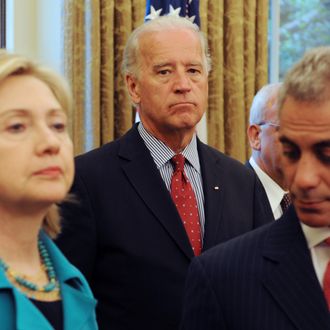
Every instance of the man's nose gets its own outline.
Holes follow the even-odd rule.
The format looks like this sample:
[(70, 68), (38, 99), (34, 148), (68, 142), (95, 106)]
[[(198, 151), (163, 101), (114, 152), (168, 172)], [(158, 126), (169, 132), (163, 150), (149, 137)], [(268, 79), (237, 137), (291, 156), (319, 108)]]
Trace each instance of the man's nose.
[(191, 89), (191, 81), (186, 72), (177, 72), (175, 76), (174, 87), (175, 93), (186, 93), (190, 91)]
[(308, 190), (317, 187), (320, 181), (320, 165), (317, 160), (313, 157), (308, 156), (304, 156), (299, 160), (295, 176), (295, 184), (301, 189)]

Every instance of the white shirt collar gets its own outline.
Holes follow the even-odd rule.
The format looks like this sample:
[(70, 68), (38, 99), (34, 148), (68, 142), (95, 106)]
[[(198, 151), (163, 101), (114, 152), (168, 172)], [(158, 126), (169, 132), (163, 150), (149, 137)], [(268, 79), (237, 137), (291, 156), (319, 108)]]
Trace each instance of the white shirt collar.
[(276, 182), (259, 167), (253, 158), (252, 156), (249, 160), (249, 162), (258, 176), (259, 179), (264, 187), (265, 190), (273, 212), (278, 208), (286, 191), (281, 188)]
[(312, 227), (308, 226), (301, 222), (300, 221), (302, 228), (303, 232), (306, 238), (309, 249), (310, 249), (316, 246), (322, 242), (327, 238), (330, 237), (330, 227)]
[[(171, 159), (175, 154), (173, 150), (172, 150), (166, 145), (146, 130), (142, 122), (139, 122), (138, 129), (139, 133), (150, 152), (153, 159), (158, 169)], [(197, 145), (197, 137), (195, 133), (190, 142), (181, 153), (182, 153), (189, 162), (195, 169), (200, 175), (201, 169), (199, 159)]]

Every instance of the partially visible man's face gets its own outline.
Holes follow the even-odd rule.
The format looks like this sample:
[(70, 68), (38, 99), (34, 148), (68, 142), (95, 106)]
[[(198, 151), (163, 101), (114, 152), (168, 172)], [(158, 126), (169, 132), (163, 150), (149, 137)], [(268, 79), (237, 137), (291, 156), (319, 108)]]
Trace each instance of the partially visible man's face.
[(269, 108), (266, 114), (265, 124), (259, 126), (260, 132), (259, 130), (260, 148), (259, 158), (260, 167), (271, 177), (284, 189), (285, 187), (283, 180), (283, 176), (282, 171), (280, 167), (281, 147), (278, 140), (278, 132), (279, 126), (275, 126), (279, 124), (277, 116), (277, 105), (274, 98), (273, 103)]
[(208, 76), (199, 39), (195, 33), (186, 29), (178, 28), (178, 29), (147, 34), (141, 37), (140, 44), (141, 53), (139, 73), (139, 78), (128, 77), (128, 85), (133, 101), (139, 105), (140, 117), (145, 127), (157, 137), (163, 139), (179, 132), (190, 135), (194, 132), (196, 125), (200, 120), (207, 106), (208, 88)]
[(282, 153), (282, 163), (284, 175), (290, 191), (292, 195), (292, 200), (299, 218), (305, 224), (313, 227), (330, 226), (330, 100), (322, 103), (313, 103), (296, 101), (291, 97), (287, 97), (282, 108), (280, 120), (280, 139), (283, 148)]

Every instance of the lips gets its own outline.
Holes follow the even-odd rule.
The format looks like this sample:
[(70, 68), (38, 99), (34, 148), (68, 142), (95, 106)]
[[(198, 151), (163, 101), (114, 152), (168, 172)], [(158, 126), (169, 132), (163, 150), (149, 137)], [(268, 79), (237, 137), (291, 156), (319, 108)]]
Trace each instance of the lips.
[(49, 166), (51, 167), (44, 168), (35, 172), (34, 175), (46, 176), (55, 177), (62, 174), (63, 172), (61, 168), (57, 166)]
[(195, 103), (191, 102), (176, 102), (178, 103), (171, 104), (170, 107), (182, 107), (191, 106), (195, 106)]
[(295, 203), (296, 206), (300, 208), (300, 209), (308, 212), (309, 211), (314, 211), (318, 209), (322, 206), (323, 200), (296, 200)]

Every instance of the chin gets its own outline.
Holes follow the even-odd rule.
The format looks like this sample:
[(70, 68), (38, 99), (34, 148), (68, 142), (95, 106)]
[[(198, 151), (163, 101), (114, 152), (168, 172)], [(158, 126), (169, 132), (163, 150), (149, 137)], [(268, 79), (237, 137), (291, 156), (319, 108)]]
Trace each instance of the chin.
[(180, 121), (177, 126), (180, 129), (191, 130), (195, 129), (199, 121), (195, 120), (197, 119), (189, 118), (185, 118), (185, 119)]
[(63, 190), (65, 189), (58, 190), (54, 189), (55, 190), (50, 190), (47, 192), (42, 193), (35, 196), (36, 200), (38, 200), (41, 202), (53, 204), (51, 203), (57, 203), (62, 201), (67, 195), (68, 191), (67, 189)]
[(297, 215), (301, 222), (308, 226), (313, 227), (323, 227), (330, 226), (330, 214), (322, 213), (305, 212), (300, 210), (297, 210)]

